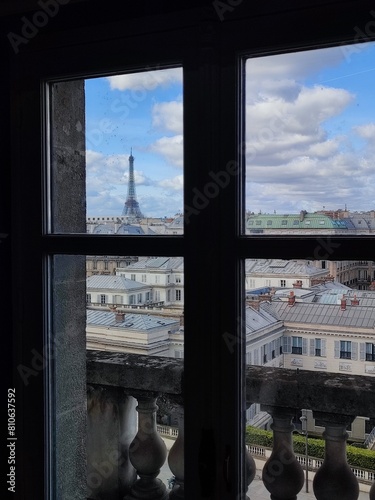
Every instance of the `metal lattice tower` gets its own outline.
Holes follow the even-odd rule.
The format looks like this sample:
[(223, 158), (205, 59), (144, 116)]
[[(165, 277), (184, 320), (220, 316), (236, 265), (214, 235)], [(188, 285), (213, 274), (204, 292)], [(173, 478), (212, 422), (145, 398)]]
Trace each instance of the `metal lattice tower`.
[(126, 202), (125, 202), (122, 214), (124, 216), (136, 218), (143, 218), (143, 215), (139, 207), (139, 204), (136, 198), (135, 186), (134, 173), (134, 158), (132, 154), (132, 149), (129, 158), (129, 177), (128, 192)]

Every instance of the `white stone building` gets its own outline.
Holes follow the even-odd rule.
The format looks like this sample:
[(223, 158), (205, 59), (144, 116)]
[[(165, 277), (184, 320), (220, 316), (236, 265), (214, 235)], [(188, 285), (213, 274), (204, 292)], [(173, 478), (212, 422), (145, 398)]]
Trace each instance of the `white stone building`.
[(146, 258), (140, 257), (137, 263), (135, 262), (124, 268), (118, 268), (116, 274), (123, 277), (146, 285), (152, 288), (152, 300), (155, 302), (162, 302), (169, 307), (183, 308), (184, 300), (184, 269), (182, 257), (152, 257)]
[(86, 301), (88, 305), (92, 304), (96, 304), (104, 306), (111, 305), (124, 305), (137, 306), (146, 305), (153, 302), (152, 287), (145, 283), (140, 283), (122, 276), (110, 275), (95, 275), (87, 278), (86, 283)]
[(86, 338), (87, 342), (87, 349), (121, 352), (183, 358), (183, 344), (184, 332), (179, 319), (146, 314), (109, 311), (87, 308)]
[(245, 271), (246, 277), (245, 288), (248, 290), (265, 287), (282, 288), (292, 288), (294, 283), (300, 281), (301, 288), (310, 288), (315, 281), (323, 280), (329, 276), (329, 271), (326, 269), (320, 269), (310, 264), (305, 260), (291, 260), (269, 259), (247, 259), (245, 262)]

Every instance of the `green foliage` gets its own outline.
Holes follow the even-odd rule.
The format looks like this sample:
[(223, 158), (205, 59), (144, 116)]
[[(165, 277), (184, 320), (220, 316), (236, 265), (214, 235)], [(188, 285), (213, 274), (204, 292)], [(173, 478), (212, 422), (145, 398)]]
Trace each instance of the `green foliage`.
[[(364, 469), (375, 470), (375, 451), (361, 448), (351, 445), (347, 445), (347, 459), (349, 464), (353, 467), (363, 468)], [(249, 444), (263, 446), (272, 449), (273, 443), (273, 432), (255, 428), (251, 426), (247, 426), (246, 431), (246, 443)], [(323, 439), (312, 438), (308, 438), (308, 456), (320, 459), (324, 459), (325, 444)], [(305, 455), (305, 437), (294, 433), (293, 438), (294, 451), (298, 454)]]

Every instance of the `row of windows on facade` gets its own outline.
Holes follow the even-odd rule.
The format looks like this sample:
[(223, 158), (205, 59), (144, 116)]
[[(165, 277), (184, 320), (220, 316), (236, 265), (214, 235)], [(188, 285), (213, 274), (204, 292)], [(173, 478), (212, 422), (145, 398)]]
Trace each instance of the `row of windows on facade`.
[[(174, 283), (178, 284), (182, 284), (182, 279), (181, 275), (175, 275)], [(110, 270), (108, 261), (103, 261), (104, 268), (103, 266), (102, 266), (104, 270)], [(146, 283), (147, 283), (147, 274), (142, 274), (141, 277), (141, 282)], [(98, 265), (97, 261), (93, 261), (92, 264), (92, 269), (97, 270), (98, 266)], [(160, 283), (160, 276), (155, 274), (154, 278), (154, 282), (156, 283)], [(137, 278), (136, 274), (130, 274), (130, 279), (137, 282)], [(166, 279), (167, 283), (170, 284), (171, 282), (171, 277), (167, 274)], [(118, 264), (117, 262), (117, 267), (122, 267), (119, 262)]]
[[(148, 302), (152, 300), (155, 302), (159, 302), (161, 300), (160, 295), (160, 291), (154, 291), (151, 298), (151, 292), (146, 292), (144, 298), (142, 293), (134, 294), (129, 295), (128, 301), (130, 305), (143, 303), (143, 301)], [(112, 303), (109, 299), (109, 296), (105, 294), (97, 295), (96, 303), (101, 304), (123, 304), (123, 297), (120, 295), (116, 296), (112, 296)], [(174, 295), (175, 295), (174, 300), (177, 301), (182, 301), (182, 294), (180, 289), (176, 289)], [(86, 294), (86, 303), (89, 304), (93, 303), (92, 298), (92, 294)], [(167, 301), (171, 301), (171, 290), (167, 290)]]
[[(292, 354), (307, 355), (321, 357), (326, 357), (326, 339), (310, 339), (310, 347), (308, 353), (308, 339), (301, 337), (294, 336), (292, 337), (283, 337), (283, 353), (287, 354), (290, 353)], [(340, 341), (334, 340), (334, 358), (358, 360), (358, 343), (358, 342), (340, 340)], [(371, 343), (359, 343), (360, 352), (359, 357), (360, 361), (375, 361), (375, 344)]]
[[(275, 359), (277, 355), (284, 354), (307, 355), (318, 357), (326, 357), (326, 339), (310, 339), (310, 346), (308, 350), (308, 339), (301, 337), (294, 336), (290, 337), (285, 336), (262, 346), (261, 348), (253, 351), (246, 354), (246, 360), (247, 364), (253, 364), (258, 365)], [(350, 341), (334, 341), (334, 358), (358, 360), (358, 343)], [(371, 343), (360, 343), (360, 361), (375, 361), (375, 344)]]
[[(296, 219), (294, 220), (293, 221), (293, 225), (298, 225), (302, 222), (300, 220)], [(304, 221), (305, 225), (310, 225), (311, 223), (311, 221), (310, 220), (306, 220)], [(273, 221), (271, 220), (267, 220), (267, 225), (271, 226), (273, 223)], [(262, 221), (260, 220), (256, 220), (255, 223), (257, 225), (261, 225), (262, 223)], [(283, 225), (287, 225), (288, 223), (288, 221), (286, 220), (282, 220), (281, 223)], [(325, 225), (325, 221), (324, 220), (320, 220), (319, 223), (321, 225)], [(249, 225), (254, 225), (254, 221), (248, 221)]]

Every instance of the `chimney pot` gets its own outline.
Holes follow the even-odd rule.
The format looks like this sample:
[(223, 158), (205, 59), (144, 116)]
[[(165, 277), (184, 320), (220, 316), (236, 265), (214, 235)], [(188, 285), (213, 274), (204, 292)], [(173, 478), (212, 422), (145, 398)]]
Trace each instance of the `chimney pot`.
[(290, 291), (288, 299), (288, 306), (290, 306), (291, 307), (295, 305), (295, 299), (296, 299), (295, 295), (293, 291)]
[(125, 313), (120, 312), (116, 312), (115, 315), (115, 321), (118, 322), (123, 322), (125, 319)]
[(355, 306), (359, 305), (359, 299), (358, 301), (357, 297), (355, 293), (354, 296), (352, 300), (351, 301), (351, 305)]
[(341, 300), (341, 310), (346, 310), (346, 305), (347, 303), (346, 298), (344, 295)]

